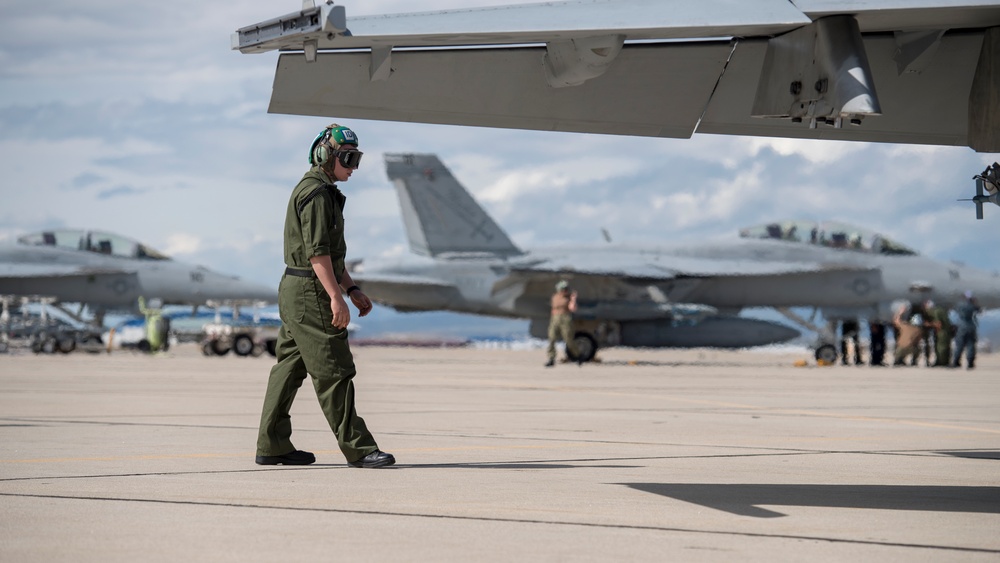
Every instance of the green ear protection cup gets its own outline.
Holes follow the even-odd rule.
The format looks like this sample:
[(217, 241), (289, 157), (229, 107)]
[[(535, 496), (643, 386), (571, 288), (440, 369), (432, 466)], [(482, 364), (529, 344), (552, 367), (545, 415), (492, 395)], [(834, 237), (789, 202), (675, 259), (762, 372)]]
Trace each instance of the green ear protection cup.
[(311, 165), (317, 166), (321, 166), (329, 159), (329, 151), (327, 143), (329, 129), (324, 129), (314, 140), (310, 148), (308, 160)]

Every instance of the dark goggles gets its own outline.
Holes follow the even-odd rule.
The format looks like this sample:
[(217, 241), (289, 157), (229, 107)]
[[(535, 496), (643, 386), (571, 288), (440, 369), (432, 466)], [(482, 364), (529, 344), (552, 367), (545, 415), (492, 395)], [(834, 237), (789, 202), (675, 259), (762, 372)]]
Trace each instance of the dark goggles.
[(359, 168), (359, 167), (363, 152), (356, 150), (338, 150), (333, 153), (342, 166), (346, 168), (355, 169)]

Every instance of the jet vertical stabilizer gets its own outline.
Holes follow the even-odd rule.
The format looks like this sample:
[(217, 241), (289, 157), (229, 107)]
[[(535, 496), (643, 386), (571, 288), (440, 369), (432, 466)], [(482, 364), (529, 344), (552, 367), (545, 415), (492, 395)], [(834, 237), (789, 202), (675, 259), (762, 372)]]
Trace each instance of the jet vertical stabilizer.
[(397, 189), (408, 239), (412, 251), (418, 254), (433, 256), (456, 253), (476, 253), (504, 257), (522, 254), (505, 233), (471, 196), (437, 157), (431, 154), (385, 154), (387, 174)]

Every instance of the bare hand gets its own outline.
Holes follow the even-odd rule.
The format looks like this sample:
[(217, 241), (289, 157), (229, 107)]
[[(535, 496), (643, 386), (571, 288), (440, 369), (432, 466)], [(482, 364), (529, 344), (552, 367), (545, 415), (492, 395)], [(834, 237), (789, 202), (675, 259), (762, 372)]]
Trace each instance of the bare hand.
[(353, 304), (358, 308), (360, 317), (364, 317), (372, 310), (373, 306), (371, 300), (359, 289), (351, 292), (350, 297)]
[(350, 321), (350, 312), (348, 307), (341, 294), (338, 291), (335, 295), (331, 296), (331, 302), (332, 324), (335, 328), (342, 329), (346, 328)]

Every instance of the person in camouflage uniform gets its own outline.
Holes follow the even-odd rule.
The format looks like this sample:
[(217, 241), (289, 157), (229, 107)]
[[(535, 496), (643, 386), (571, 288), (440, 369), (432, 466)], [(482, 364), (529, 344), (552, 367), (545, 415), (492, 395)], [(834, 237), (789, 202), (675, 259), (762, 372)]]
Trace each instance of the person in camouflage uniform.
[(561, 280), (556, 285), (556, 290), (551, 299), (550, 323), (548, 329), (548, 346), (547, 350), (548, 360), (545, 367), (554, 367), (556, 355), (556, 343), (560, 338), (565, 342), (567, 355), (571, 359), (575, 359), (578, 364), (582, 362), (576, 350), (572, 325), (572, 314), (577, 308), (576, 302), (577, 296), (576, 292), (571, 290), (567, 281)]
[(935, 361), (932, 367), (948, 367), (950, 364), (952, 333), (952, 326), (947, 309), (929, 300), (925, 304), (925, 309), (930, 328), (933, 332), (935, 351)]
[(362, 317), (372, 311), (372, 302), (354, 282), (345, 267), (344, 206), (346, 198), (333, 182), (347, 182), (360, 163), (357, 135), (348, 128), (333, 123), (317, 136), (310, 149), (309, 161), (312, 166), (292, 192), (286, 211), (284, 235), (284, 257), (286, 269), (279, 286), (279, 313), (282, 323), (276, 346), (277, 363), (271, 370), (264, 401), (258, 435), (256, 464), (265, 465), (305, 465), (315, 462), (314, 454), (295, 449), (290, 439), (292, 430), (289, 412), (297, 391), (308, 373), (311, 377), (323, 412), (350, 467), (372, 468), (392, 465), (396, 458), (380, 450), (364, 421), (356, 412), (353, 380), (356, 370), (348, 340), (349, 309), (342, 294), (346, 294)]

